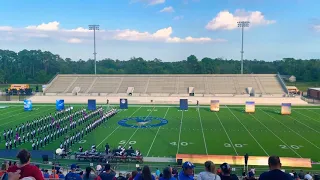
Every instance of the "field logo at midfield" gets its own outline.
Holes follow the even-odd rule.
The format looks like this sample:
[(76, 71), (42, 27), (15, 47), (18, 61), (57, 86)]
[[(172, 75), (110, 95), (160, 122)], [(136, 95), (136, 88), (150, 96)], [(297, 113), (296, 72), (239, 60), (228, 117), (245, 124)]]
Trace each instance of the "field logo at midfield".
[(126, 118), (119, 121), (118, 124), (125, 127), (138, 128), (149, 128), (162, 126), (168, 123), (168, 120), (162, 118), (149, 116), (147, 117), (136, 117)]

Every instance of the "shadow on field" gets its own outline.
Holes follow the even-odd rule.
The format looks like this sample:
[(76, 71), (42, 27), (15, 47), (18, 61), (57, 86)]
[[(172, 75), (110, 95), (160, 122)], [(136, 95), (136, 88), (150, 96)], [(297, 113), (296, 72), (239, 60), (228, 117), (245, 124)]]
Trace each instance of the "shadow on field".
[(236, 112), (246, 113), (245, 110), (246, 109), (240, 108), (235, 108), (231, 110), (234, 111), (238, 111)]
[(260, 111), (264, 111), (264, 112), (276, 115), (282, 115), (280, 113), (280, 109), (279, 111), (272, 109), (265, 109)]

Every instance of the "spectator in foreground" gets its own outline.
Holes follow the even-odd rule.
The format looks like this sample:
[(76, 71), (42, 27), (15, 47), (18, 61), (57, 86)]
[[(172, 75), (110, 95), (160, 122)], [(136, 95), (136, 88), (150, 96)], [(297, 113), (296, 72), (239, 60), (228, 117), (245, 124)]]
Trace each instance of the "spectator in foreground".
[(79, 175), (81, 174), (76, 173), (77, 166), (74, 164), (72, 164), (71, 167), (71, 171), (65, 176), (65, 180), (82, 180), (81, 176)]
[(115, 177), (116, 174), (111, 170), (111, 168), (110, 164), (106, 164), (105, 167), (104, 171), (99, 175), (100, 179), (103, 180), (113, 180), (117, 179)]
[(155, 173), (157, 178), (161, 177), (160, 176), (160, 171), (157, 167), (156, 169), (156, 172)]
[(137, 171), (132, 171), (130, 178), (127, 180), (133, 180), (135, 178), (138, 173)]
[(126, 175), (126, 180), (130, 180), (129, 179), (131, 176), (130, 172), (129, 174), (128, 172)]
[(268, 163), (270, 171), (269, 172), (265, 172), (261, 174), (259, 180), (292, 180), (292, 177), (288, 174), (282, 171), (281, 170), (281, 165), (280, 158), (277, 156), (270, 156), (268, 160)]
[(231, 168), (229, 164), (228, 163), (224, 163), (220, 165), (221, 170), (220, 177), (221, 180), (239, 180), (238, 176), (234, 175), (236, 174), (231, 174)]
[(48, 170), (44, 170), (43, 177), (45, 178), (49, 178), (50, 176)]
[(83, 176), (83, 180), (94, 180), (97, 176), (96, 175), (91, 173), (91, 171), (92, 171), (94, 170), (90, 167), (87, 167), (85, 171), (86, 171), (84, 175)]
[(1, 166), (0, 177), (1, 177), (5, 174), (6, 174), (8, 167), (9, 166), (5, 163), (4, 162)]
[[(30, 164), (30, 160), (31, 156), (29, 152), (27, 150), (23, 149), (18, 153), (17, 158), (19, 159), (20, 163), (10, 167), (9, 166), (8, 172), (16, 173), (19, 169), (19, 174), (20, 174), (19, 178), (21, 179), (25, 177), (32, 177), (36, 179), (37, 180), (44, 180), (44, 179), (41, 172), (39, 168), (35, 166)], [(16, 175), (13, 176), (16, 177)]]
[(311, 175), (310, 176), (310, 172), (307, 172), (304, 177), (305, 180), (312, 180), (313, 179)]
[(197, 179), (200, 180), (222, 180), (219, 178), (221, 177), (216, 174), (215, 173), (215, 164), (211, 161), (206, 161), (204, 165), (205, 167), (205, 171), (200, 173), (199, 174)]
[(291, 173), (289, 173), (293, 179), (297, 179), (298, 177), (297, 172), (296, 174), (295, 170), (292, 170)]
[(50, 179), (59, 179), (59, 175), (58, 174), (54, 172), (54, 174), (53, 172), (50, 176), (49, 175)]
[(182, 168), (184, 169), (179, 173), (178, 179), (181, 180), (193, 180), (194, 178), (194, 167), (195, 167), (191, 162), (187, 161), (183, 164)]
[(303, 180), (305, 175), (303, 171), (304, 170), (300, 170), (300, 173), (299, 171), (298, 177), (302, 180)]
[(135, 180), (155, 180), (155, 177), (151, 174), (151, 170), (150, 170), (149, 166), (144, 166), (142, 170), (142, 173), (137, 175), (136, 176), (134, 179)]
[[(17, 170), (17, 171), (13, 173), (14, 172), (10, 172), (6, 174), (5, 173), (6, 177), (2, 177), (3, 180), (19, 180), (21, 176), (21, 174), (20, 176), (21, 170)], [(26, 177), (29, 178), (31, 177)], [(33, 179), (35, 178), (30, 178)]]
[(221, 180), (239, 180), (237, 176), (235, 174), (231, 174), (231, 168), (229, 164), (225, 163), (221, 164), (223, 165), (220, 165), (221, 170), (221, 174), (220, 176)]
[(100, 174), (102, 170), (102, 167), (99, 163), (96, 167), (96, 171), (98, 175)]
[(163, 171), (163, 176), (159, 178), (161, 179), (158, 180), (176, 180), (176, 178), (172, 177), (172, 173), (170, 168), (168, 167), (166, 167)]
[(59, 179), (65, 179), (65, 178), (64, 174), (60, 171), (58, 171), (58, 175)]
[(117, 180), (127, 180), (122, 173), (119, 173), (119, 177), (118, 175)]

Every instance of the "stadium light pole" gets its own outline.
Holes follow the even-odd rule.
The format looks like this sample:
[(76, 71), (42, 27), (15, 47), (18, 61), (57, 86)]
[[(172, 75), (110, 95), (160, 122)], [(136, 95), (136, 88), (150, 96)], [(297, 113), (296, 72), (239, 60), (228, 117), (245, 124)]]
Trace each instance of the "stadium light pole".
[(96, 30), (99, 30), (99, 25), (89, 25), (89, 30), (93, 30), (94, 34), (94, 54), (93, 52), (94, 56), (94, 70), (96, 76), (96, 53), (97, 55), (96, 50), (96, 38), (95, 34)]
[(244, 37), (244, 29), (245, 27), (249, 27), (250, 22), (248, 21), (238, 21), (240, 22), (236, 22), (238, 23), (238, 27), (242, 29), (242, 36), (241, 51), (241, 74), (243, 74), (243, 56), (244, 50), (243, 52)]

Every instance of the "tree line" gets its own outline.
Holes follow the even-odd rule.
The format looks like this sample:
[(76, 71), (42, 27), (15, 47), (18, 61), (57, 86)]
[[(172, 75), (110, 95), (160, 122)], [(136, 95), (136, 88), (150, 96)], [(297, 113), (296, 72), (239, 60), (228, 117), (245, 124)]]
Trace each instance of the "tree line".
[[(0, 49), (0, 84), (19, 83), (37, 83), (41, 84), (46, 83), (52, 79), (57, 74), (94, 74), (94, 60), (90, 59), (86, 61), (82, 59), (75, 61), (68, 58), (63, 59), (58, 55), (48, 51), (34, 50), (24, 50), (17, 52)], [(241, 61), (232, 59), (228, 60), (217, 58), (212, 58), (206, 57), (200, 60), (195, 55), (191, 55), (185, 59), (173, 62), (164, 62), (159, 59), (147, 60), (140, 57), (133, 57), (128, 60), (115, 60), (106, 58), (97, 61), (97, 73), (100, 74), (240, 74)], [(297, 81), (320, 82), (320, 59), (312, 59), (306, 60), (290, 58), (283, 58), (285, 59), (272, 61), (254, 60), (244, 60), (244, 73), (249, 74), (272, 74), (279, 73), (283, 75), (296, 75)]]

